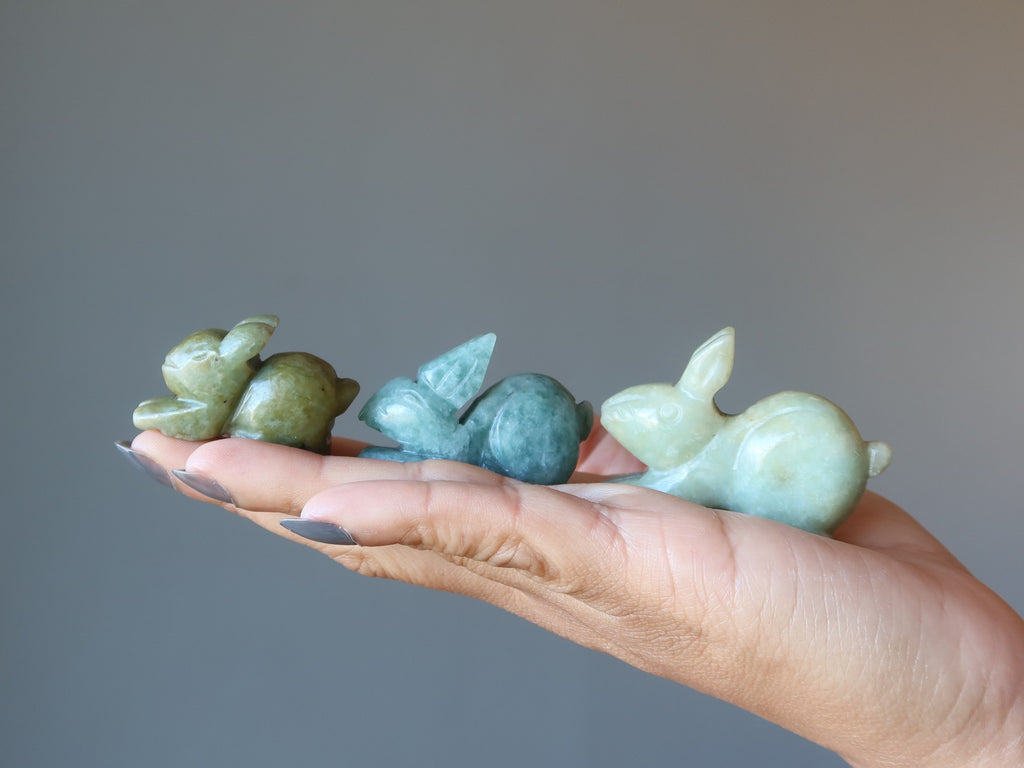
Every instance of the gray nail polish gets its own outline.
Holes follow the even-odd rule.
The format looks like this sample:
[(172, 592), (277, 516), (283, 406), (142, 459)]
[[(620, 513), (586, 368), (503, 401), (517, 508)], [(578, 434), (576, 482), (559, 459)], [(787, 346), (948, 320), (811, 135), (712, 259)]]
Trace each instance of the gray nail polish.
[(129, 461), (135, 467), (153, 479), (169, 487), (173, 487), (169, 474), (161, 465), (145, 454), (132, 448), (128, 441), (116, 441), (115, 446)]
[(281, 526), (298, 535), (310, 540), (327, 544), (352, 545), (357, 544), (350, 534), (343, 528), (328, 522), (295, 518), (288, 518), (280, 521)]
[(235, 505), (235, 501), (229, 492), (214, 480), (200, 473), (191, 472), (184, 470), (172, 470), (173, 475), (185, 485), (201, 494), (219, 502)]

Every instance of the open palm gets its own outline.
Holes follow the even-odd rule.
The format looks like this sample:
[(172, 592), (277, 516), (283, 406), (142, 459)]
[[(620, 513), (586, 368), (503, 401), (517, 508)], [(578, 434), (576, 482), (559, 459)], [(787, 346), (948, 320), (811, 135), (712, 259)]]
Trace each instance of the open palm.
[[(737, 704), (833, 750), (857, 766), (1024, 766), (1024, 622), (900, 507), (870, 492), (832, 538), (813, 535), (769, 520), (709, 509), (649, 489), (599, 482), (604, 476), (635, 471), (641, 467), (598, 427), (582, 448), (579, 471), (570, 484), (553, 487), (524, 484), (472, 466), (442, 461), (403, 464), (354, 458), (360, 444), (338, 439), (328, 457), (238, 438), (197, 445), (143, 432), (132, 446), (164, 470), (185, 468), (191, 486), (223, 488), (227, 507), (273, 532), (317, 549), (351, 570), (473, 596), (488, 601), (585, 646), (605, 651), (639, 668)], [(289, 533), (279, 522), (298, 517), (342, 527), (359, 545), (323, 544)], [(210, 501), (176, 479), (180, 491)]]

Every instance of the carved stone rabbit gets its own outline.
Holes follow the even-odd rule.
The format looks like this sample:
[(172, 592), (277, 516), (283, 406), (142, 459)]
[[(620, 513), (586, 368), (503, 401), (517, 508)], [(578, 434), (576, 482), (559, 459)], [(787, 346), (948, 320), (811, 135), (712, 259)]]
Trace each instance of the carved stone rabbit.
[(594, 420), (590, 402), (577, 403), (569, 391), (552, 377), (531, 373), (507, 377), (480, 395), (458, 419), (456, 413), (481, 387), (497, 337), (492, 333), (471, 340), (420, 367), (415, 381), (403, 377), (390, 380), (363, 406), (358, 418), (400, 444), (400, 448), (368, 447), (359, 456), (400, 461), (414, 461), (432, 458), (446, 459), (475, 464), (507, 476), (532, 483), (553, 484), (565, 482), (576, 468), (580, 442), (588, 436)]
[(863, 493), (868, 478), (886, 470), (893, 452), (885, 442), (864, 442), (850, 418), (829, 400), (808, 393), (782, 392), (765, 398), (738, 415), (725, 415), (715, 404), (714, 397), (731, 375), (734, 357), (734, 330), (726, 327), (695, 351), (677, 384), (654, 384), (631, 387), (609, 398), (602, 406), (602, 424), (617, 440), (650, 469), (643, 473), (618, 480), (659, 490), (705, 505), (767, 517), (817, 533), (830, 533), (852, 510)]
[(332, 365), (317, 357), (301, 352), (278, 353), (261, 362), (258, 355), (278, 325), (278, 317), (262, 314), (242, 320), (231, 331), (208, 329), (191, 334), (167, 354), (162, 370), (167, 386), (175, 394), (143, 401), (134, 411), (134, 425), (140, 429), (157, 429), (169, 436), (191, 440), (203, 440), (225, 435), (245, 437), (326, 453), (329, 448), (331, 431), (336, 416), (345, 411), (360, 390), (355, 380), (338, 378)]

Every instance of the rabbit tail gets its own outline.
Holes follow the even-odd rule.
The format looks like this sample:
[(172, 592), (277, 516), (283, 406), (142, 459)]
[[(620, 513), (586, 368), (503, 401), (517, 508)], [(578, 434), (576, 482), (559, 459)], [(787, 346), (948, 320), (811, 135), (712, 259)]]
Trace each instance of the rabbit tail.
[(889, 465), (892, 459), (892, 449), (888, 444), (878, 441), (871, 441), (866, 444), (868, 456), (868, 476), (873, 477), (882, 473)]
[(592, 404), (588, 401), (583, 401), (576, 404), (576, 410), (579, 427), (579, 441), (581, 442), (587, 439), (592, 430), (594, 422), (594, 414)]

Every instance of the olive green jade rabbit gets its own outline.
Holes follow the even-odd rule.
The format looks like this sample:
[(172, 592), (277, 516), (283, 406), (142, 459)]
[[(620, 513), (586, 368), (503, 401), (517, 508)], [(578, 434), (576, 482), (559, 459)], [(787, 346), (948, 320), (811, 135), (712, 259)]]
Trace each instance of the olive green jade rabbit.
[(258, 356), (279, 323), (277, 316), (261, 315), (244, 319), (229, 331), (213, 328), (192, 333), (168, 353), (161, 370), (172, 395), (146, 400), (134, 410), (133, 422), (138, 429), (157, 429), (169, 436), (190, 440), (205, 440), (225, 435), (245, 437), (326, 453), (330, 445), (330, 434), (335, 418), (346, 410), (360, 389), (353, 379), (339, 378), (331, 365), (316, 356), (299, 352), (278, 353), (262, 361)]
[(736, 336), (730, 327), (714, 335), (694, 352), (678, 384), (649, 384), (629, 388), (608, 399), (602, 406), (601, 421), (607, 431), (650, 469), (644, 473), (617, 480), (666, 492), (703, 505), (765, 517), (818, 533), (829, 533), (843, 521), (862, 495), (868, 478), (883, 472), (891, 462), (892, 451), (886, 443), (864, 441), (852, 421), (840, 408), (822, 397), (802, 392), (782, 392), (762, 399), (740, 414), (727, 416), (718, 409), (713, 398), (731, 376)]

